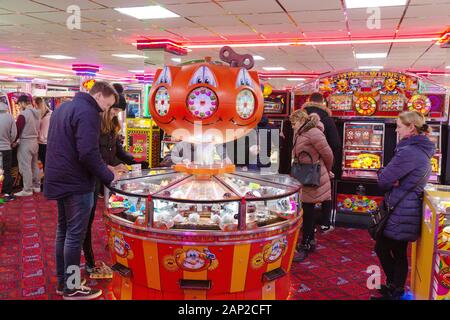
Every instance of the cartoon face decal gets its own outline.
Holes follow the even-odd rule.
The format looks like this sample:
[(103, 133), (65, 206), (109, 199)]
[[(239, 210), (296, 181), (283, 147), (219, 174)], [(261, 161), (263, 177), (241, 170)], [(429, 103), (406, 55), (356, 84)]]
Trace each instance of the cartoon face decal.
[(270, 244), (265, 246), (263, 252), (263, 257), (264, 261), (268, 263), (272, 263), (276, 261), (281, 258), (281, 257), (286, 251), (288, 243), (286, 238), (282, 238), (282, 239), (275, 240)]
[(197, 272), (205, 270), (214, 270), (218, 265), (217, 257), (206, 248), (201, 251), (197, 249), (193, 248), (191, 249), (176, 249), (173, 256), (169, 255), (164, 257), (163, 262), (164, 267), (169, 271), (177, 271), (179, 268), (186, 271)]
[(179, 139), (194, 143), (205, 143), (210, 142), (219, 144), (237, 139), (249, 133), (258, 123), (262, 117), (264, 102), (257, 71), (248, 71), (239, 67), (232, 67), (204, 62), (179, 66), (170, 66), (158, 70), (155, 75), (156, 81), (150, 92), (149, 109), (153, 118), (158, 125), (175, 139)]
[(195, 89), (189, 94), (187, 102), (188, 107), (190, 112), (196, 117), (201, 119), (205, 119), (210, 117), (216, 112), (218, 105), (218, 100), (216, 94), (210, 89), (206, 87), (200, 87)]
[(111, 233), (110, 238), (110, 244), (111, 248), (113, 248), (115, 254), (120, 257), (123, 258), (133, 259), (134, 256), (130, 246), (126, 241), (123, 235)]
[(206, 66), (201, 66), (201, 67), (197, 69), (197, 70), (192, 77), (189, 83), (189, 85), (202, 84), (208, 84), (214, 87), (217, 87), (217, 83), (215, 78), (211, 70)]
[(164, 66), (163, 70), (162, 71), (158, 77), (156, 83), (155, 81), (155, 85), (158, 85), (163, 83), (168, 84), (172, 84), (172, 79), (171, 72), (168, 66)]
[(248, 119), (253, 115), (255, 108), (255, 100), (253, 95), (251, 91), (249, 90), (243, 90), (237, 95), (236, 102), (236, 111), (239, 116), (243, 119)]
[(239, 71), (239, 73), (236, 82), (236, 88), (240, 87), (241, 86), (247, 86), (253, 88), (254, 88), (254, 84), (252, 79), (247, 69), (243, 68)]
[(156, 111), (160, 116), (164, 116), (168, 113), (170, 106), (170, 96), (168, 90), (164, 87), (160, 87), (157, 91), (155, 97), (155, 105)]

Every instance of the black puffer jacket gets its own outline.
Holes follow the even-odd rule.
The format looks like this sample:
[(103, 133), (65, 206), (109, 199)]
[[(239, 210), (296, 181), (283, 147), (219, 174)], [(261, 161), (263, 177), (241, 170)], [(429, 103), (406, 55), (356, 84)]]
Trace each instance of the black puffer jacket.
[(315, 113), (319, 115), (321, 121), (324, 125), (324, 132), (326, 139), (334, 154), (336, 160), (336, 153), (341, 151), (341, 141), (336, 125), (334, 121), (330, 116), (330, 112), (327, 108), (320, 104), (313, 102), (307, 102), (301, 107), (309, 114)]
[(134, 164), (136, 163), (132, 155), (124, 150), (122, 145), (120, 142), (118, 135), (113, 132), (109, 134), (100, 134), (100, 152), (104, 161), (108, 165), (115, 166), (124, 163), (128, 165)]

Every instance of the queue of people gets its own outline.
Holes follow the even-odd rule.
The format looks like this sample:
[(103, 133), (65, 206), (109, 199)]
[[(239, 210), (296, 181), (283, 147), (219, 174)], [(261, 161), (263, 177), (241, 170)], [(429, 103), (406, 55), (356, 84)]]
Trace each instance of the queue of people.
[[(375, 251), (386, 276), (386, 282), (371, 299), (378, 300), (394, 300), (399, 299), (403, 296), (408, 272), (408, 263), (407, 250), (409, 243), (417, 240), (420, 235), (422, 198), (424, 188), (431, 173), (431, 167), (430, 160), (435, 151), (435, 146), (428, 137), (430, 129), (425, 122), (425, 117), (417, 111), (408, 111), (400, 114), (397, 123), (396, 131), (400, 140), (395, 150), (394, 156), (390, 162), (378, 172), (378, 187), (385, 193), (384, 197), (386, 206), (393, 209), (381, 234), (376, 240)], [(303, 186), (300, 197), (302, 201), (303, 211), (303, 236), (294, 258), (294, 262), (304, 261), (315, 248), (314, 226), (317, 220), (321, 230), (326, 232), (330, 231), (331, 196), (330, 181), (334, 178), (333, 167), (333, 159), (336, 159), (336, 152), (340, 152), (340, 141), (335, 124), (330, 117), (330, 113), (326, 107), (324, 99), (320, 93), (314, 93), (301, 109), (294, 112), (290, 117), (293, 128), (293, 147), (292, 158), (295, 163), (319, 163), (321, 168), (320, 175), (320, 182), (317, 187)], [(314, 209), (319, 204), (321, 209), (321, 219), (317, 219)]]

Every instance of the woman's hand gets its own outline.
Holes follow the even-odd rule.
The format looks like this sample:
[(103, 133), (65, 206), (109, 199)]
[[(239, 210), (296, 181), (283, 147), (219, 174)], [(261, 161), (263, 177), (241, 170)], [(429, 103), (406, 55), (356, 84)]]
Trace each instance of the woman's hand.
[(393, 183), (393, 187), (399, 187), (400, 186), (400, 182), (398, 180)]

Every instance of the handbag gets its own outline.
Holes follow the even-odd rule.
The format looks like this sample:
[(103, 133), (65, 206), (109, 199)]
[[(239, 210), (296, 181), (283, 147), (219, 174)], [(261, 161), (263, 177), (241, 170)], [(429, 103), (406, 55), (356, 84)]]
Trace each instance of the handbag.
[(381, 237), (383, 233), (390, 215), (406, 196), (408, 194), (418, 187), (429, 174), (430, 170), (427, 170), (423, 177), (411, 188), (405, 192), (395, 205), (391, 206), (388, 201), (383, 200), (381, 206), (373, 213), (371, 213), (371, 219), (368, 227), (368, 231), (373, 240), (377, 240)]
[(310, 187), (316, 187), (320, 186), (321, 168), (320, 162), (314, 163), (311, 155), (305, 151), (301, 151), (299, 156), (304, 152), (309, 158), (311, 163), (302, 163), (294, 162), (291, 171), (291, 175), (300, 182), (303, 186)]

